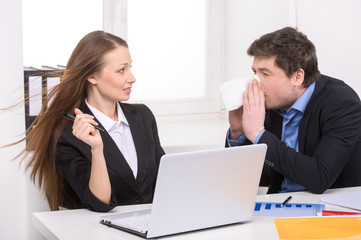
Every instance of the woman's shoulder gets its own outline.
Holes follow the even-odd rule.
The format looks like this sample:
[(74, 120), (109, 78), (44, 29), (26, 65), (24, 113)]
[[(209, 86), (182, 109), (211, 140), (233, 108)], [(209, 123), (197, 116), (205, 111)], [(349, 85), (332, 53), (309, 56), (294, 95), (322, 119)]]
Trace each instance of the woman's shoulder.
[(138, 103), (120, 103), (121, 107), (122, 107), (123, 111), (134, 112), (142, 113), (145, 114), (149, 114), (153, 115), (152, 111), (144, 104)]

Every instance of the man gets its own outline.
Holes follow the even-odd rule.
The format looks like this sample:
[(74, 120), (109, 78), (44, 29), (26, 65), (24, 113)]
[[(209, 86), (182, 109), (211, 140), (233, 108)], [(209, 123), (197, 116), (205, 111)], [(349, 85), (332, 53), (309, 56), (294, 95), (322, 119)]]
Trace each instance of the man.
[(227, 137), (227, 145), (232, 146), (256, 143), (266, 143), (268, 147), (260, 185), (269, 186), (268, 193), (272, 193), (307, 190), (314, 193), (322, 193), (329, 188), (357, 186), (361, 186), (361, 104), (358, 95), (347, 85), (342, 81), (320, 74), (318, 67), (316, 52), (314, 45), (305, 35), (290, 27), (287, 27), (265, 35), (252, 43), (248, 50), (248, 55), (254, 57), (252, 68), (256, 75), (260, 78), (260, 82), (253, 80), (243, 94), (243, 106), (229, 113), (230, 128)]

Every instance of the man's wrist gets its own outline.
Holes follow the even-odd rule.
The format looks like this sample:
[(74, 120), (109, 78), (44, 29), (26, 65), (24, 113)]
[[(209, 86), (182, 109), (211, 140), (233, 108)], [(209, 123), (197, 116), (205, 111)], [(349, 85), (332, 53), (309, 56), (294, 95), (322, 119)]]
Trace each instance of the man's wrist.
[(256, 137), (254, 141), (255, 144), (258, 144), (259, 141), (265, 131), (265, 129), (262, 129), (261, 131)]
[(230, 140), (238, 140), (243, 134), (244, 136), (244, 132), (242, 131), (234, 131), (230, 130)]
[(226, 136), (228, 146), (231, 147), (235, 146), (239, 146), (243, 144), (246, 140), (247, 139), (245, 135), (244, 134), (239, 137), (238, 139), (232, 140), (230, 138), (230, 129), (228, 129), (227, 134), (227, 138)]

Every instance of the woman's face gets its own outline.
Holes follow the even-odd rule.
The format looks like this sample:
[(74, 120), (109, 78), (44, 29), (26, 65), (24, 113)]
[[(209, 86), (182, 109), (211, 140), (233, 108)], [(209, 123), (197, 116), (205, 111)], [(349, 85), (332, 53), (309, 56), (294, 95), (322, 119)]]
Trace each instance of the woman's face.
[(91, 84), (88, 93), (88, 99), (89, 103), (95, 101), (99, 104), (105, 102), (125, 101), (129, 99), (132, 85), (136, 80), (131, 72), (131, 62), (132, 62), (129, 50), (123, 46), (119, 46), (108, 53), (104, 56), (103, 61), (104, 61), (102, 70), (88, 78), (88, 80)]

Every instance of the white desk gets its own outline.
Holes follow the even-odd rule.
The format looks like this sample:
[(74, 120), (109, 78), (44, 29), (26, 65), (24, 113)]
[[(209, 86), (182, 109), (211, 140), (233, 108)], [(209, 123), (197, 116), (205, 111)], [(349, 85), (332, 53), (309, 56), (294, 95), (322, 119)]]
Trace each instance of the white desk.
[[(113, 239), (121, 240), (126, 239), (144, 239), (134, 235), (112, 228), (106, 226), (99, 223), (99, 216), (105, 215), (110, 213), (123, 212), (139, 209), (146, 209), (151, 207), (150, 203), (145, 205), (138, 205), (117, 207), (108, 213), (100, 213), (92, 212), (86, 209), (74, 210), (64, 210), (52, 212), (43, 212), (33, 213), (33, 225), (48, 239), (85, 239), (89, 240), (94, 239), (100, 239), (104, 240)], [(278, 235), (272, 217), (253, 217), (251, 221), (243, 223), (222, 227), (175, 235), (161, 238), (162, 239), (196, 240), (203, 239), (211, 240), (228, 239), (278, 239)], [(318, 195), (307, 192), (302, 192), (262, 195), (257, 195), (256, 201), (271, 202), (282, 202), (290, 195), (292, 195), (292, 203), (319, 203), (319, 199), (325, 196), (337, 193), (352, 191), (360, 191), (361, 187), (355, 187), (353, 188), (333, 189), (327, 190), (323, 195)], [(326, 209), (333, 210), (346, 210), (330, 205), (326, 205)]]

